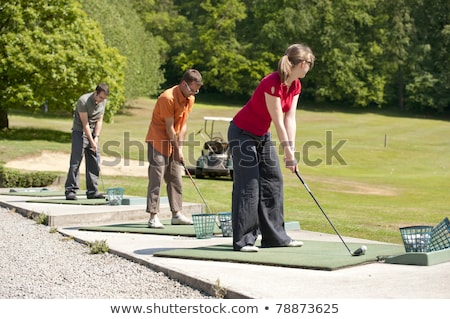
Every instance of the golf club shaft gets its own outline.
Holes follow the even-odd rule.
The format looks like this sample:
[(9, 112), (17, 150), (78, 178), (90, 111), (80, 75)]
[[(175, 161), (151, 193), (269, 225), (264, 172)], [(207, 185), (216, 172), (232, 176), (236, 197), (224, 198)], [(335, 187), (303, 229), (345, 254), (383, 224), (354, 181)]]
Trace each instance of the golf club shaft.
[(206, 201), (200, 191), (193, 179), (189, 171), (186, 167), (184, 163), (185, 162), (181, 162), (182, 166), (183, 166), (185, 171), (188, 175), (190, 179), (197, 191), (201, 198), (209, 213), (212, 214), (211, 210), (207, 204)]
[(104, 185), (103, 178), (101, 170), (100, 159), (100, 153), (101, 152), (97, 151), (97, 161), (99, 173), (100, 178), (102, 183), (103, 193), (105, 193), (105, 189)]
[(344, 244), (348, 251), (352, 256), (354, 255), (340, 234), (327, 215), (312, 193), (308, 186), (300, 175), (297, 169), (295, 172), (297, 176), (300, 180), (308, 192), (315, 202), (334, 230), (339, 237), (343, 244)]

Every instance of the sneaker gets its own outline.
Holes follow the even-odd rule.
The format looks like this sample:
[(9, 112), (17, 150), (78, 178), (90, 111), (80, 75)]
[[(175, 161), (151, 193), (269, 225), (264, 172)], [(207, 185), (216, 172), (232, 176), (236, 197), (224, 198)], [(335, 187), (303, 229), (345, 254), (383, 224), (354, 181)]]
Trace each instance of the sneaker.
[(148, 228), (163, 229), (164, 227), (164, 226), (159, 220), (158, 216), (156, 215), (154, 215), (152, 219), (151, 217), (148, 222)]
[(66, 196), (66, 200), (77, 200), (76, 194), (72, 192), (71, 193), (67, 193)]
[(291, 240), (290, 242), (286, 244), (286, 247), (301, 247), (303, 246), (303, 242), (294, 240)]
[(173, 216), (171, 220), (171, 224), (174, 225), (193, 225), (193, 221), (189, 219), (180, 213), (177, 213), (177, 215)]
[(258, 252), (259, 250), (259, 248), (253, 245), (249, 245), (242, 247), (240, 250), (240, 252)]
[(87, 194), (87, 198), (90, 199), (104, 199), (105, 197), (105, 195), (101, 193), (96, 193), (92, 194)]

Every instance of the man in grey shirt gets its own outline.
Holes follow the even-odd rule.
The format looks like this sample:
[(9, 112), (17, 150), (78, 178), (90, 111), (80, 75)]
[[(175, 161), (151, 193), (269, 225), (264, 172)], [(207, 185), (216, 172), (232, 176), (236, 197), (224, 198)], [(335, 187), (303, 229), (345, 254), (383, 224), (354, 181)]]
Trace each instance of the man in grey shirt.
[(70, 165), (65, 185), (65, 195), (67, 200), (77, 200), (76, 193), (79, 188), (79, 168), (84, 155), (85, 158), (86, 174), (86, 184), (87, 190), (86, 194), (88, 199), (105, 198), (104, 194), (98, 192), (98, 181), (100, 172), (99, 161), (99, 137), (101, 132), (107, 96), (109, 95), (109, 87), (104, 83), (100, 83), (93, 92), (82, 95), (77, 102), (74, 117), (72, 131), (72, 144), (70, 161)]

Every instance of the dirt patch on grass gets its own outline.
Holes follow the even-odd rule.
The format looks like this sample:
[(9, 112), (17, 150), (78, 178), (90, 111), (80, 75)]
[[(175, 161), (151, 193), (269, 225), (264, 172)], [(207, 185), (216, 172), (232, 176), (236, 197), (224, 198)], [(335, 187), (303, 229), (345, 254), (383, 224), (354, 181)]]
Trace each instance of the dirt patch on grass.
[(386, 196), (397, 196), (399, 193), (397, 189), (391, 187), (385, 186), (373, 185), (365, 183), (347, 180), (334, 178), (316, 178), (317, 181), (331, 185), (327, 189), (335, 192), (355, 194), (375, 195)]
[[(4, 165), (5, 167), (30, 171), (49, 171), (67, 173), (69, 166), (70, 154), (61, 152), (57, 152), (43, 151), (40, 155), (36, 156), (17, 159), (9, 162)], [(137, 176), (146, 177), (147, 175), (148, 163), (141, 161), (131, 160), (127, 160), (109, 157), (101, 157), (101, 173), (105, 175), (118, 176)], [(80, 169), (81, 174), (85, 173), (85, 162), (83, 159)]]
[[(66, 174), (69, 166), (70, 154), (61, 152), (57, 152), (43, 151), (40, 155), (29, 157), (16, 159), (5, 164), (6, 167), (23, 170), (34, 171), (54, 171)], [(394, 188), (386, 186), (375, 185), (354, 181), (336, 178), (324, 178), (316, 177), (315, 181), (327, 184), (327, 190), (335, 192), (358, 194), (386, 196), (395, 196), (399, 194), (398, 190)], [(101, 157), (101, 170), (102, 174), (112, 176), (134, 176), (147, 177), (148, 163), (143, 161), (129, 160), (107, 157)], [(85, 170), (84, 159), (80, 168), (80, 173), (84, 174)]]

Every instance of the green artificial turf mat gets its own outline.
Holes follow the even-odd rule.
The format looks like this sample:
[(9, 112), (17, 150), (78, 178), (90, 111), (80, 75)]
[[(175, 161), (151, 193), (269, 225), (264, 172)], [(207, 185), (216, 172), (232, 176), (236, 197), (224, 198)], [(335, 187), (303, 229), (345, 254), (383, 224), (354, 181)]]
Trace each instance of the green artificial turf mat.
[[(77, 200), (67, 200), (64, 198), (46, 199), (38, 198), (40, 199), (27, 200), (27, 202), (46, 203), (60, 204), (85, 205), (108, 205), (108, 201), (105, 199), (87, 199), (84, 195), (81, 197), (79, 195)], [(146, 205), (146, 198), (123, 198), (121, 204), (121, 205), (125, 206), (140, 205)], [(35, 196), (36, 197), (45, 197), (45, 194), (40, 196)], [(166, 203), (163, 199), (160, 203)], [(65, 196), (63, 192), (61, 196)], [(25, 195), (28, 196), (33, 196), (35, 195)], [(48, 198), (51, 195), (47, 195)], [(57, 196), (56, 194), (52, 196)]]
[[(305, 239), (303, 247), (292, 247), (260, 248), (259, 252), (255, 253), (245, 253), (232, 250), (232, 245), (217, 245), (204, 247), (185, 249), (175, 249), (157, 252), (153, 256), (190, 259), (245, 263), (252, 264), (297, 268), (324, 270), (333, 270), (368, 263), (376, 262), (381, 259), (380, 256), (389, 256), (401, 254), (405, 252), (404, 247), (400, 245), (376, 244), (365, 244), (368, 249), (365, 255), (352, 257), (345, 247), (341, 242), (311, 241)], [(354, 250), (361, 246), (361, 244), (351, 243), (349, 245), (350, 249)]]
[(95, 199), (79, 198), (76, 200), (66, 200), (65, 198), (53, 199), (41, 199), (43, 198), (39, 199), (27, 200), (27, 202), (39, 203), (60, 204), (81, 205), (106, 205), (109, 203), (104, 199)]
[[(146, 223), (132, 223), (118, 224), (102, 226), (92, 226), (80, 227), (79, 230), (87, 231), (110, 232), (132, 233), (151, 234), (167, 235), (178, 236), (195, 237), (196, 235), (193, 225), (171, 225), (169, 220), (165, 221), (161, 221), (165, 227), (164, 229), (160, 229), (148, 228)], [(221, 234), (221, 231), (216, 224), (214, 230), (214, 234)]]

